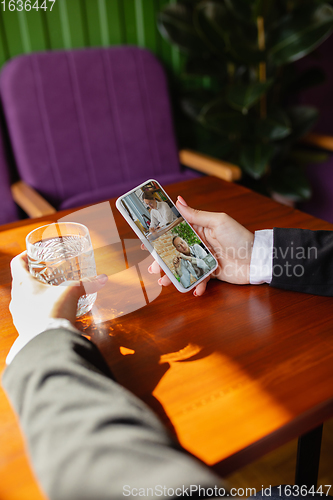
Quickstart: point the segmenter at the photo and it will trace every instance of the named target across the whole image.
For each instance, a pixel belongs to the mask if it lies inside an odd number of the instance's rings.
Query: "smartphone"
[[[120,212],[171,281],[180,292],[189,292],[217,268],[217,261],[187,221],[183,218],[170,198],[158,182],[154,179],[150,179],[118,198],[116,202],[116,206]]]

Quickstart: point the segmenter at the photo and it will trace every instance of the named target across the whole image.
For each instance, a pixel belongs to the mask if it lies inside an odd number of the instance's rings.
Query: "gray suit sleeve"
[[[141,487],[148,497],[170,498],[173,490],[175,498],[187,497],[190,485],[199,485],[203,488],[222,488],[221,479],[210,471],[206,466],[185,452],[169,434],[157,417],[143,402],[113,380],[112,375],[97,348],[86,339],[68,330],[61,329],[44,332],[28,343],[16,356],[3,375],[3,385],[20,420],[33,467],[43,489],[51,500],[110,500],[139,495]],[[151,488],[150,495],[147,494],[147,488]]]

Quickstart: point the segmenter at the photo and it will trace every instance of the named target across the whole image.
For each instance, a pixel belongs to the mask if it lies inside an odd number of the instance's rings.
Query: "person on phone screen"
[[[143,195],[143,200],[145,204],[151,209],[150,214],[151,219],[150,230],[153,233],[158,229],[165,226],[170,223],[177,219],[177,217],[166,202],[158,202],[152,193],[146,191]]]
[[[190,263],[195,272],[196,279],[201,277],[210,270],[208,266],[203,259],[209,254],[197,243],[190,246],[184,239],[179,236],[175,236],[172,242],[177,251],[182,254],[181,259],[184,264],[178,268],[181,272],[182,267],[185,267],[185,262]],[[180,276],[177,270],[176,270],[178,275]]]
[[[186,288],[190,287],[191,281],[191,275],[194,281],[198,280],[197,275],[191,262],[192,259],[189,257],[184,258],[184,256],[177,255],[173,260],[174,268],[176,273],[179,278],[182,285]]]

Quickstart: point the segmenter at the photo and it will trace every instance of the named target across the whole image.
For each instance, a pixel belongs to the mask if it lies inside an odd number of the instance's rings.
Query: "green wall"
[[[45,13],[43,9],[18,12],[9,10],[9,0],[5,0],[5,11],[3,1],[0,2],[0,67],[9,59],[17,55],[34,51],[38,51],[75,48],[93,46],[105,46],[125,44],[130,44],[148,48],[157,55],[164,64],[167,70],[178,73],[180,65],[180,56],[177,50],[173,48],[163,40],[156,27],[156,14],[160,8],[175,0],[56,0],[51,13],[50,9],[51,3],[47,0],[48,9]],[[16,0],[10,5],[20,7]],[[38,5],[42,4],[43,0],[38,0]],[[37,0],[30,0],[32,5]]]

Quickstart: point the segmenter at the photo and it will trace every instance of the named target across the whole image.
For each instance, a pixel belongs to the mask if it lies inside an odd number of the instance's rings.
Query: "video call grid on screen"
[[[211,255],[207,248],[189,225],[183,218],[162,188],[156,182],[152,181],[147,183],[123,198],[121,203],[129,216],[144,236],[151,244],[178,281],[187,288],[207,274],[216,266],[215,258]]]

